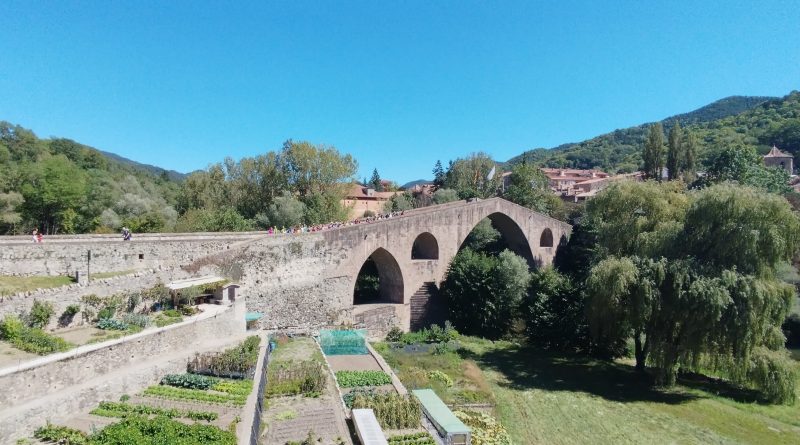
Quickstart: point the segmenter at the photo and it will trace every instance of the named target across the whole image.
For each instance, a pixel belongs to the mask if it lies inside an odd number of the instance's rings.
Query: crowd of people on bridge
[[[405,211],[396,211],[387,213],[374,215],[374,216],[358,218],[347,222],[335,222],[310,226],[296,226],[288,228],[280,227],[282,228],[271,227],[267,229],[267,234],[288,234],[311,233],[318,232],[345,227],[362,224],[367,224],[381,221],[404,215]]]

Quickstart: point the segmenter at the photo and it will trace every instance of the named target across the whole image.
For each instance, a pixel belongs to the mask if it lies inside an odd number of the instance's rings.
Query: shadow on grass
[[[497,382],[499,386],[518,390],[535,389],[555,391],[584,392],[617,402],[629,402],[642,401],[673,404],[682,403],[699,398],[695,395],[677,391],[663,390],[653,387],[651,378],[635,371],[632,366],[602,361],[578,354],[549,352],[525,346],[510,346],[512,347],[492,349],[482,354],[476,354],[468,350],[463,349],[458,352],[464,358],[476,361],[483,367],[496,371],[503,375],[506,381]]]
[[[689,388],[702,391],[742,403],[748,403],[771,404],[757,391],[740,387],[724,380],[695,373],[685,373],[678,376],[678,383]]]

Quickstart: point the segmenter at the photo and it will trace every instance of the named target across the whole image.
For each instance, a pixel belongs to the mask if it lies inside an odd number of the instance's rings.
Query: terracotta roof
[[[793,157],[791,154],[780,151],[774,144],[771,150],[770,150],[768,154],[764,156],[765,158],[770,157],[786,157],[788,158]]]
[[[401,192],[379,192],[375,191],[371,197],[367,193],[368,187],[361,186],[360,184],[353,184],[348,192],[346,196],[347,199],[388,199]]]

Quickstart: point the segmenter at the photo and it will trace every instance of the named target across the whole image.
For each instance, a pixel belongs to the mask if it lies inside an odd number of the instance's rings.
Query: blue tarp
[[[259,312],[247,312],[245,316],[245,319],[247,322],[254,321],[258,320],[263,317],[263,314]]]

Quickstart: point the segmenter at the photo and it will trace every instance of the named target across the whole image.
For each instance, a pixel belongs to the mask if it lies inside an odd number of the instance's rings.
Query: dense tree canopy
[[[513,166],[509,180],[509,185],[502,194],[503,198],[538,212],[551,216],[560,213],[564,206],[562,200],[552,192],[549,185],[548,179],[540,168],[530,164],[524,163]]]
[[[792,258],[800,242],[800,222],[784,198],[731,184],[722,184],[689,193],[682,192],[675,184],[615,184],[587,205],[587,217],[597,229],[599,255],[587,278],[589,327],[595,337],[633,337],[637,367],[643,370],[648,364],[656,370],[657,381],[668,385],[674,383],[678,370],[713,370],[738,382],[758,388],[769,400],[783,402],[794,399],[794,379],[783,350],[784,339],[780,326],[787,314],[794,294],[794,288],[775,279],[775,266]]]

